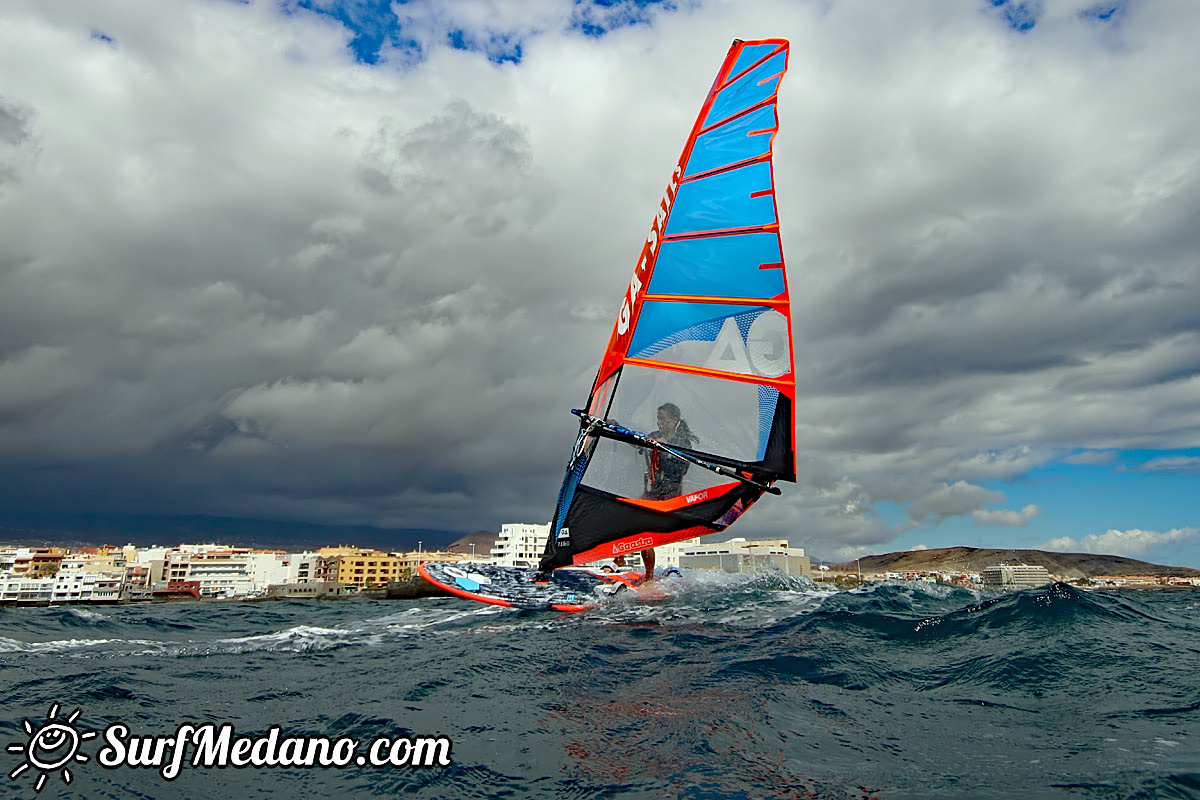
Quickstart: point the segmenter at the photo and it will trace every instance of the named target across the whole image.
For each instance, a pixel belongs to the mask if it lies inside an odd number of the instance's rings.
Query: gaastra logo
[[[560,543],[569,542],[570,536],[569,527],[561,527],[557,533],[556,537],[556,541]]]
[[[678,190],[679,179],[682,175],[682,166],[677,165],[672,175],[671,180],[660,202],[660,206],[649,233],[637,267],[633,275],[625,298],[617,320],[617,335],[623,335],[628,332],[633,308],[643,287],[642,276],[645,276],[653,263],[657,253],[657,249],[664,232],[666,219]]]
[[[706,489],[705,491],[697,492],[686,496],[684,501],[688,504],[696,503],[707,498],[709,493]]]
[[[652,546],[653,540],[650,536],[641,537],[641,538],[622,543],[618,543],[613,546],[613,554],[617,555],[632,551],[646,548]]]

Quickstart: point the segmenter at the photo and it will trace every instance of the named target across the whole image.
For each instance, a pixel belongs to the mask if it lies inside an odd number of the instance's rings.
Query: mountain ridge
[[[981,571],[984,567],[1005,564],[1025,564],[1045,567],[1051,574],[1075,578],[1092,578],[1103,575],[1128,576],[1200,577],[1200,570],[1184,567],[1161,565],[1121,556],[1084,553],[1066,553],[1028,549],[977,548],[961,546],[897,552],[865,556],[858,559],[831,565],[831,569],[852,572],[860,570],[865,573],[923,571]]]

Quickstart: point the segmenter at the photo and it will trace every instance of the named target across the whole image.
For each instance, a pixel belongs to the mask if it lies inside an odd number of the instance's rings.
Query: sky
[[[730,534],[786,538],[821,559],[953,545],[1111,553],[1200,568],[1200,50],[1200,4],[1064,0],[907,0],[601,1],[155,0],[8,0],[0,14],[0,520],[28,514],[201,514],[326,524],[470,530],[549,519],[577,424],[567,410],[584,402],[642,242],[696,113],[733,38],[788,37],[792,46],[775,143],[777,200],[793,305],[799,483],[759,503]]]

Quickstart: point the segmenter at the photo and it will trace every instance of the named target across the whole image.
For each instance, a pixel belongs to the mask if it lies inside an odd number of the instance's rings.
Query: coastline
[[[291,596],[283,594],[270,594],[261,596],[213,597],[195,597],[121,598],[110,600],[74,600],[0,601],[0,609],[68,606],[79,607],[144,606],[155,605],[204,604],[261,603],[288,601],[314,601],[351,602],[361,600],[406,600],[430,597],[450,597],[447,593],[429,583],[418,575],[410,579],[389,584],[386,588],[369,589],[350,594],[328,594],[305,596]]]

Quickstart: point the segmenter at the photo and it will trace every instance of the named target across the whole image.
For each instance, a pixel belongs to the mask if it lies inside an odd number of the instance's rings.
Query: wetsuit
[[[659,500],[675,497],[682,493],[682,482],[689,465],[686,461],[659,450],[650,450],[646,452],[647,464],[645,498]],[[675,447],[689,447],[692,437],[678,432],[673,436],[667,437],[659,430],[648,434],[653,438]]]

